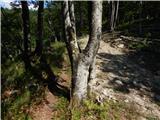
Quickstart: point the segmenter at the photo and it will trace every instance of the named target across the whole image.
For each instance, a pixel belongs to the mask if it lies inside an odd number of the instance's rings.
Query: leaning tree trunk
[[[38,22],[37,30],[38,34],[37,32],[37,37],[38,39],[36,41],[36,47],[35,52],[37,55],[41,55],[42,53],[43,43],[42,39],[43,33],[43,13],[44,1],[39,1],[38,16],[37,22]]]
[[[89,40],[87,45],[83,52],[79,54],[77,62],[76,73],[74,79],[75,77],[74,84],[72,100],[72,105],[75,106],[79,105],[81,101],[87,97],[87,91],[88,83],[88,79],[90,79],[90,68],[93,64],[91,63],[93,63],[98,50],[100,39],[101,41],[101,37],[102,19],[102,1],[92,1],[91,4],[92,4],[91,7],[92,10],[91,15],[90,34]]]
[[[30,52],[29,49],[29,42],[30,44],[29,37],[29,31],[30,33],[29,24],[29,11],[27,1],[21,1],[22,7],[22,13],[23,27],[23,40],[24,38],[23,47],[24,45],[23,59],[25,64],[25,68],[28,69],[30,67],[29,52]]]

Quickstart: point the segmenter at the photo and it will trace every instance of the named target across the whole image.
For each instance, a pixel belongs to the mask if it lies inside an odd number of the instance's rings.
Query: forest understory
[[[1,47],[1,116],[3,120],[160,120],[160,30],[160,2],[156,1],[105,1],[76,1],[72,0],[56,1],[41,1],[29,0],[25,1],[15,0],[10,0],[10,2],[0,1],[1,11],[1,37],[2,35]]]
[[[102,118],[98,115],[88,114],[90,115],[84,115],[85,111],[82,110],[80,114],[77,111],[77,116],[72,119],[78,119],[85,120],[98,120],[102,119],[107,120],[105,119],[112,120],[110,119],[117,120],[160,120],[160,106],[159,82],[160,76],[159,71],[159,67],[155,68],[153,63],[153,66],[148,67],[148,61],[145,61],[145,57],[149,58],[146,54],[151,55],[147,50],[144,55],[143,51],[135,51],[128,48],[128,46],[125,46],[125,40],[121,39],[119,34],[103,33],[103,39],[100,43],[100,47],[97,55],[96,70],[96,79],[90,82],[91,90],[94,97],[90,98],[94,101],[87,104],[89,108],[87,112],[92,112],[96,108],[91,108],[96,104],[100,106],[105,106],[106,101],[110,101],[107,103],[113,110],[107,110],[103,113]],[[54,96],[47,88],[45,100],[39,105],[31,108],[31,115],[34,120],[44,120],[57,119],[55,120],[62,119],[70,119],[71,116],[66,107],[67,107],[69,103],[66,98]],[[70,75],[66,74],[65,69],[61,71],[59,83],[69,88],[70,80]],[[84,37],[80,39],[81,47],[84,48],[89,37]],[[159,64],[157,59],[156,65]],[[56,108],[57,104],[59,108]],[[130,51],[132,53],[130,56]],[[97,107],[97,112],[99,110]]]

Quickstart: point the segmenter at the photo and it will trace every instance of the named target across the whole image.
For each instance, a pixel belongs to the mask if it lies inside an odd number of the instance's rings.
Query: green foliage
[[[44,88],[40,87],[40,84],[37,84],[37,81],[30,72],[27,73],[24,68],[23,62],[22,61],[17,59],[18,58],[14,58],[14,61],[9,59],[4,63],[6,64],[2,64],[2,119],[6,120],[10,119],[11,120],[21,120],[26,119],[30,120],[27,110],[31,104],[36,103],[40,101],[43,95]]]
[[[148,116],[150,117],[145,118],[148,120],[160,120],[156,117]]]
[[[108,120],[113,119],[117,120],[126,119],[130,119],[130,120],[135,119],[138,117],[138,113],[139,112],[135,111],[134,106],[125,104],[126,103],[120,102],[116,102],[111,100],[107,100],[102,104],[101,105],[97,103],[93,100],[86,100],[84,101],[82,106],[78,108],[75,108],[71,110],[71,115],[68,108],[69,103],[68,102],[65,98],[60,98],[59,101],[53,109],[55,110],[57,114],[53,116],[53,119],[59,120],[63,120],[68,119],[71,117],[74,120],[88,120],[92,119],[97,120]],[[129,112],[126,112],[127,111]]]
[[[60,71],[63,65],[63,63],[68,61],[68,59],[64,60],[66,59],[64,59],[66,56],[65,52],[66,53],[65,43],[57,41],[57,42],[52,43],[49,49],[51,50],[46,50],[45,53],[46,58],[49,65],[50,63],[51,67],[55,73],[56,74]]]
[[[136,119],[138,116],[138,112],[136,111],[135,110],[133,106],[131,105],[126,104],[122,102],[116,102],[111,100],[107,100],[102,103],[104,104],[99,104],[93,100],[85,100],[82,106],[78,108],[75,108],[71,110],[72,114],[72,119],[75,120],[88,120],[92,119],[97,120],[108,120],[113,119],[117,120],[126,119],[131,119],[129,120]],[[126,112],[127,111],[129,112]]]
[[[54,111],[56,111],[52,119],[55,120],[66,120],[66,118],[69,118],[69,109],[68,108],[69,102],[66,98],[62,97],[61,96],[58,100],[58,102],[53,108]]]

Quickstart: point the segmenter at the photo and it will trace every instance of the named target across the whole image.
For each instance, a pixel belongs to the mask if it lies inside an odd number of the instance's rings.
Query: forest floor
[[[142,58],[145,57],[143,53],[139,54],[132,50],[127,49],[121,38],[115,35],[116,36],[114,36],[110,34],[104,34],[103,36],[103,40],[101,41],[100,46],[97,57],[96,67],[96,71],[97,75],[95,80],[91,81],[90,85],[93,86],[92,89],[93,92],[96,93],[98,101],[103,103],[103,99],[111,99],[115,101],[122,101],[132,105],[133,108],[134,106],[135,111],[139,112],[139,116],[140,115],[138,119],[141,120],[145,119],[147,116],[151,116],[156,119],[160,118],[160,91],[160,72],[158,67],[157,70],[153,64],[155,64],[158,66],[159,62],[155,63],[149,63],[153,65],[148,67],[146,61]],[[157,58],[150,58],[147,56],[147,59],[158,59],[158,55]],[[152,56],[151,53],[148,53],[150,57]],[[156,70],[153,71],[152,67]]]
[[[100,43],[100,47],[97,55],[96,66],[96,79],[90,82],[91,90],[96,96],[97,101],[101,104],[107,99],[114,101],[120,101],[126,104],[130,105],[131,111],[127,111],[128,109],[124,112],[130,112],[135,111],[139,117],[136,117],[137,120],[160,120],[160,91],[160,76],[160,72],[158,67],[156,70],[155,66],[152,66],[154,70],[148,69],[151,66],[146,67],[144,63],[142,54],[134,54],[135,52],[126,48],[124,43],[118,41],[122,41],[120,38],[111,34],[106,33],[103,35],[103,39]],[[45,101],[39,105],[31,108],[30,112],[33,120],[49,120],[54,119],[55,115],[58,120],[58,117],[63,119],[68,119],[67,115],[63,118],[62,115],[65,110],[67,111],[67,108],[65,108],[65,104],[62,108],[63,110],[57,111],[55,107],[61,106],[65,103],[66,99],[54,95],[47,89]],[[59,76],[63,79],[58,82],[69,88],[70,76],[63,70]],[[83,43],[81,47],[85,48],[86,41],[89,39],[86,37],[79,40]],[[127,120],[123,116],[122,119]]]

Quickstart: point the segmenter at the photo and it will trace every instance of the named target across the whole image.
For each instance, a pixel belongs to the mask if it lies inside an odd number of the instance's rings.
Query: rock
[[[100,104],[102,104],[104,100],[104,96],[102,95],[100,95],[96,97],[96,101]]]
[[[124,48],[124,44],[120,44],[116,46],[119,48]]]
[[[130,101],[127,99],[123,101],[126,103],[128,103]]]
[[[117,38],[117,39],[114,40],[116,41],[121,41],[122,39],[121,38]]]
[[[134,79],[133,84],[134,86],[138,86],[137,80],[136,82]]]
[[[121,86],[123,85],[122,81],[118,80],[117,80],[114,82],[118,85],[122,85]]]
[[[99,86],[101,84],[98,82],[96,82],[96,86]]]

